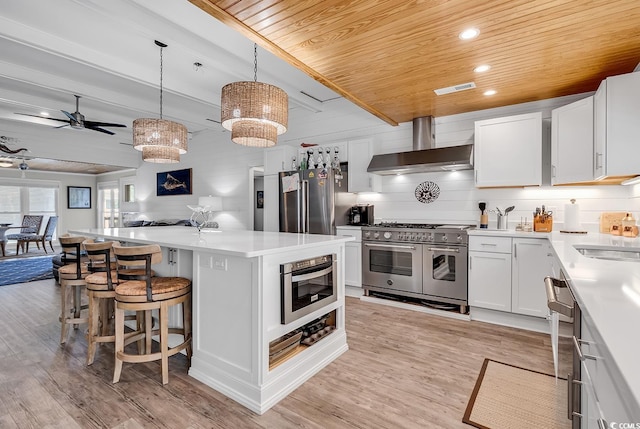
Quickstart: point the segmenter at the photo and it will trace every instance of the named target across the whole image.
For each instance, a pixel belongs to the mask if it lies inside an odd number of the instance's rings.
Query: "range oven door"
[[[423,289],[422,293],[427,295],[463,301],[466,306],[468,291],[468,274],[467,270],[468,262],[467,258],[468,250],[466,246],[446,245],[424,245],[423,258],[424,263],[423,278]]]
[[[281,324],[287,324],[315,311],[337,300],[337,265],[336,254],[298,261],[281,265]]]
[[[422,294],[422,245],[406,243],[381,243],[363,242],[363,285],[372,287],[388,289],[392,291],[408,292]]]

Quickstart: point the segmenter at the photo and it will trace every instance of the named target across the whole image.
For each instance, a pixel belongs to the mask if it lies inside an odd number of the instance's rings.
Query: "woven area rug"
[[[22,283],[53,278],[52,265],[53,254],[48,255],[29,257],[24,257],[12,259],[6,258],[0,260],[0,286],[11,284]]]
[[[571,424],[567,417],[567,380],[558,378],[557,382],[553,376],[517,367],[488,359],[485,360],[463,417],[463,422],[481,429],[510,429],[534,428],[559,429],[570,428]]]

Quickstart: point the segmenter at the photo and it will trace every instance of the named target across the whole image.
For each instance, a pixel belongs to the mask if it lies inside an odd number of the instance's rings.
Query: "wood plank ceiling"
[[[251,39],[368,111],[391,124],[406,122],[421,116],[442,116],[597,90],[601,80],[609,76],[631,72],[640,61],[640,0],[419,0],[411,1],[387,0],[188,0],[216,18],[240,31]],[[474,81],[476,89],[439,96],[433,90]],[[460,40],[457,34],[469,27],[479,28],[480,36],[473,40]],[[473,69],[480,64],[490,64],[491,70],[476,74]],[[494,96],[485,96],[484,92],[490,89],[497,91]]]

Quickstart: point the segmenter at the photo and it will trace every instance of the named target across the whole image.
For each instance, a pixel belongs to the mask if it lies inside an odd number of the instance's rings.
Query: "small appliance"
[[[349,212],[349,217],[348,221],[350,225],[360,225],[364,226],[373,225],[374,221],[374,205],[356,205],[352,206]]]

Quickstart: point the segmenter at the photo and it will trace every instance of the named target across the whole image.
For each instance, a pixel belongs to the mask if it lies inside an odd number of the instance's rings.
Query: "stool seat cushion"
[[[156,297],[160,298],[162,294],[176,293],[182,291],[186,293],[190,291],[191,280],[181,277],[153,277],[151,281],[152,285],[152,291],[154,298]],[[141,281],[134,280],[121,283],[116,287],[116,299],[118,299],[118,295],[126,299],[126,297],[146,297],[146,281]]]
[[[68,275],[69,276],[75,276],[77,273],[77,266],[74,262],[73,264],[69,264],[62,266],[58,269],[59,275],[62,275],[69,279]],[[86,263],[81,263],[80,268],[81,266],[81,273],[84,277],[90,273],[88,267]]]
[[[87,289],[96,290],[107,290],[108,283],[107,276],[107,272],[96,272],[86,276],[85,280],[87,284]],[[112,285],[116,285],[118,280],[117,271],[113,270],[110,272],[111,276]]]
[[[105,264],[104,262],[100,262],[92,261],[90,265],[91,269],[95,270],[98,269],[103,269],[105,268]],[[114,271],[117,267],[117,263],[114,261],[113,260],[110,264],[110,268]]]
[[[88,275],[85,280],[87,284],[87,288],[93,290],[107,290],[108,283],[107,280],[107,272],[96,272]],[[145,275],[145,269],[122,269],[118,271],[114,269],[110,272],[111,274],[111,281],[113,285],[117,285],[119,282],[118,278],[118,274],[135,275]],[[156,274],[152,271],[152,275]]]

